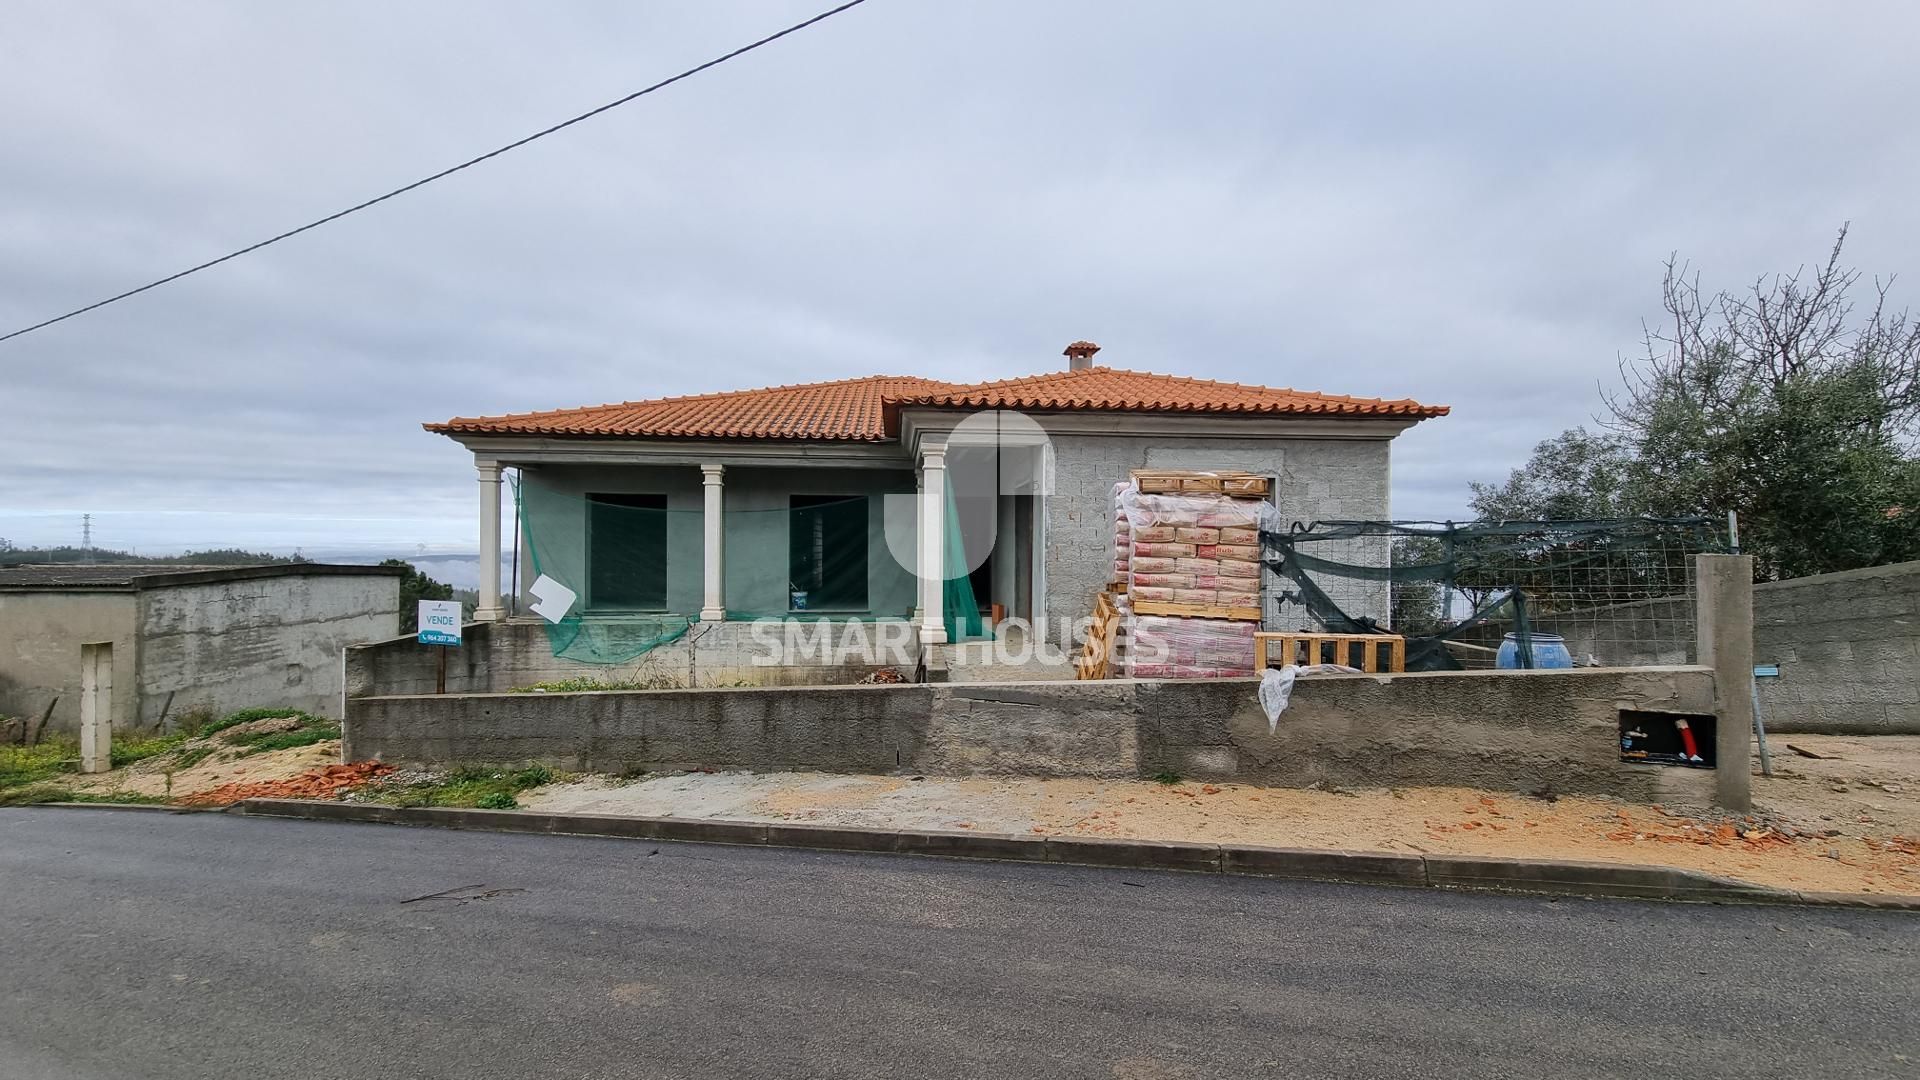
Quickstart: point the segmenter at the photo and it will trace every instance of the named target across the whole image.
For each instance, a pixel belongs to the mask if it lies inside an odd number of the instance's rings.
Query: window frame
[[[665,493],[647,492],[590,492],[585,495],[587,511],[584,533],[586,590],[584,612],[591,614],[657,614],[670,612],[669,598],[671,586],[670,533],[668,514],[668,497]],[[660,552],[660,602],[658,607],[627,604],[604,603],[596,595],[595,554],[596,506],[609,506],[658,511],[661,515]],[[630,502],[617,502],[611,500],[633,500],[644,499],[658,505],[640,505]]]
[[[862,615],[870,613],[872,601],[871,560],[872,496],[868,493],[823,494],[813,493],[789,493],[787,503],[788,550],[787,554],[786,595],[789,614]],[[794,589],[794,531],[798,512],[809,509],[839,506],[857,501],[861,512],[858,536],[861,552],[860,590],[857,604],[816,605],[810,596],[807,608],[792,608],[792,593]]]

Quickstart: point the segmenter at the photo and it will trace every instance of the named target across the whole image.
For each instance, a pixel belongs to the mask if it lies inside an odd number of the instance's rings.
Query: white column
[[[110,641],[81,644],[80,769],[81,773],[99,773],[110,771],[113,645]]]
[[[944,644],[947,640],[943,615],[945,478],[944,447],[923,449],[921,456],[920,574],[921,620],[919,639],[924,644]]]
[[[704,463],[700,466],[703,477],[703,532],[704,536],[703,557],[704,584],[703,605],[700,616],[702,621],[724,621],[726,613],[724,597],[723,464]]]
[[[501,524],[500,516],[501,468],[498,463],[477,464],[480,504],[479,570],[479,592],[475,615],[477,621],[500,621],[504,616],[500,583]]]

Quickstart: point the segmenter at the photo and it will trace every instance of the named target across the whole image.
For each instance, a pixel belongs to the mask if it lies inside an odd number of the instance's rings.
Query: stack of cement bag
[[[1128,584],[1127,593],[1136,613],[1129,621],[1124,669],[1130,677],[1210,677],[1252,674],[1254,665],[1253,636],[1259,625],[1261,562],[1258,529],[1276,513],[1269,502],[1215,493],[1143,494],[1132,483],[1115,486],[1115,570]],[[1154,604],[1177,604],[1209,609],[1206,615],[1152,611]]]

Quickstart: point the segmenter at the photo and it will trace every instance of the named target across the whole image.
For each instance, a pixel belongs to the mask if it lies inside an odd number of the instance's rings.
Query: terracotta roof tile
[[[909,406],[1024,409],[1038,411],[1113,411],[1171,413],[1298,415],[1431,418],[1448,414],[1448,406],[1426,406],[1410,399],[1384,400],[1255,386],[1094,366],[1076,371],[1065,371],[943,390],[903,393],[888,400],[889,408]]]
[[[487,417],[456,418],[440,424],[425,424],[426,430],[449,434],[517,434],[562,436],[675,437],[857,441],[886,441],[882,403],[890,395],[953,391],[958,385],[915,377],[873,376],[864,378],[630,402],[589,407]]]
[[[978,384],[955,384],[914,377],[884,376],[490,417],[459,418],[424,426],[430,431],[451,434],[544,435],[566,437],[682,437],[884,442],[892,436],[900,407],[1007,408],[1046,412],[1079,411],[1424,419],[1448,414],[1448,406],[1427,406],[1414,401],[1360,398],[1095,367]]]

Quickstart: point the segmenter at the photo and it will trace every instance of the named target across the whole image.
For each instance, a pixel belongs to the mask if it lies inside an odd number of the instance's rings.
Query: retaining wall
[[[789,650],[772,649],[752,622],[695,623],[685,636],[621,664],[591,664],[554,656],[543,620],[513,620],[465,625],[462,646],[447,649],[447,690],[451,693],[501,693],[546,682],[584,678],[686,688],[741,686],[821,686],[857,682],[884,666],[912,675],[921,649],[909,625],[901,620],[870,620],[796,625],[792,632],[805,639]],[[348,697],[433,693],[436,679],[436,649],[408,637],[347,648],[345,663]],[[885,633],[894,647],[871,656],[898,663],[870,664],[868,644],[878,642]],[[787,655],[795,662],[766,665],[755,660]],[[758,628],[762,635],[787,633],[784,624]]]
[[[1713,676],[1707,669],[1674,667],[1563,672],[1463,673],[1314,677],[1301,680],[1274,733],[1255,699],[1256,680],[1117,680],[1095,683],[806,687],[562,694],[461,694],[363,698],[348,701],[346,756],[419,764],[540,762],[561,769],[606,772],[677,769],[1112,777],[1150,777],[1168,770],[1193,779],[1287,787],[1471,786],[1499,790],[1601,794],[1646,801],[1704,802],[1711,798],[1712,771],[1629,764],[1617,759],[1620,709],[1714,713]]]

